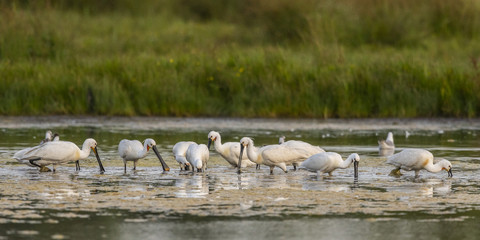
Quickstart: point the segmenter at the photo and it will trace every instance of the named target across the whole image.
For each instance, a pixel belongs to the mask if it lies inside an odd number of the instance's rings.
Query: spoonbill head
[[[323,173],[327,173],[331,176],[333,171],[339,168],[343,168],[341,169],[348,168],[353,162],[354,166],[354,178],[358,178],[358,167],[360,159],[359,155],[357,153],[353,153],[344,161],[339,153],[332,152],[324,152],[318,153],[313,155],[303,162],[300,167],[312,171],[317,172],[317,176]]]
[[[14,155],[15,159],[28,165],[32,165],[40,168],[40,170],[50,170],[44,166],[49,164],[53,164],[53,169],[55,172],[55,165],[84,159],[88,157],[91,151],[93,151],[99,165],[101,172],[105,172],[105,170],[98,154],[97,147],[97,143],[94,139],[90,138],[85,140],[81,150],[74,143],[65,141],[55,141],[49,142],[27,149],[21,150]]]
[[[444,159],[440,161],[435,164],[433,162],[434,158],[432,153],[424,149],[404,149],[404,150],[391,156],[387,159],[386,163],[395,166],[396,168],[392,170],[391,175],[401,175],[400,169],[407,171],[415,171],[415,177],[419,177],[419,171],[423,169],[433,173],[436,173],[444,170],[448,172],[448,177],[453,177],[452,169],[452,165],[449,161]]]
[[[186,154],[188,147],[192,144],[196,144],[195,142],[187,141],[182,141],[175,144],[172,150],[175,160],[179,163],[180,167],[180,170],[188,170],[190,165],[190,164],[186,159]]]
[[[136,162],[140,159],[145,157],[150,149],[152,149],[159,160],[161,164],[164,171],[169,171],[169,168],[161,156],[156,146],[156,143],[153,139],[149,138],[144,141],[143,146],[140,141],[136,140],[132,140],[124,139],[120,141],[118,148],[119,155],[123,159],[124,163],[124,172],[126,172],[126,161],[134,161],[134,166],[133,170],[136,170]]]
[[[198,172],[205,172],[205,171],[209,157],[209,152],[208,147],[204,144],[200,144],[192,143],[194,144],[190,144],[187,150],[186,154],[186,158],[188,162],[189,162],[192,168],[193,173],[196,167],[197,171]]]
[[[221,146],[221,137],[219,133],[215,131],[210,131],[208,134],[208,142],[207,147],[210,151],[210,146],[212,142],[214,142],[218,140]]]
[[[105,172],[105,170],[98,154],[97,146],[97,142],[94,139],[90,138],[88,139],[86,139],[82,147],[82,150],[88,147],[94,152],[96,158],[99,165],[100,170],[101,172]],[[80,159],[77,159],[77,163],[78,161]],[[54,142],[58,142],[60,141],[56,141]]]
[[[207,146],[209,150],[212,142],[214,143],[215,150],[231,165],[235,167],[247,167],[256,165],[254,162],[250,161],[246,155],[242,156],[242,161],[239,162],[238,160],[240,156],[240,146],[238,142],[227,142],[222,144],[221,137],[219,133],[212,130],[208,135],[209,142]]]

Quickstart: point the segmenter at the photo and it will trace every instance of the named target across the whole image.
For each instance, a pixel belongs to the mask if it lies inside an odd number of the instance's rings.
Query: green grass
[[[41,1],[0,1],[0,115],[47,115],[51,114],[197,116],[350,118],[379,117],[479,117],[480,110],[480,0],[415,1],[411,0],[325,0],[319,1],[255,0],[191,0],[135,1],[131,0]]]

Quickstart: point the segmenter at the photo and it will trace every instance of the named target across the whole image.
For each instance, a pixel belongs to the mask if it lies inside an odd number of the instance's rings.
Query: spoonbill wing
[[[136,154],[141,151],[142,151],[143,147],[143,145],[140,141],[136,140],[131,140],[123,139],[125,140],[121,140],[119,144],[118,151],[121,158],[127,158],[131,155]],[[131,156],[134,157],[136,156]]]
[[[270,145],[263,149],[262,154],[264,160],[268,160],[274,162],[281,162],[290,163],[299,161],[307,159],[309,156],[307,152],[303,151],[299,151],[298,149],[285,147],[280,145]]]
[[[428,163],[433,161],[433,155],[429,151],[422,149],[406,149],[402,151],[389,157],[388,158],[387,163],[395,166],[404,168],[409,169],[419,169],[428,164]]]
[[[48,142],[38,146],[31,148],[30,150],[23,154],[23,159],[30,160],[41,158],[46,160],[69,161],[73,161],[79,158],[74,154],[80,154],[79,149],[74,143],[62,141],[57,141],[53,142]]]

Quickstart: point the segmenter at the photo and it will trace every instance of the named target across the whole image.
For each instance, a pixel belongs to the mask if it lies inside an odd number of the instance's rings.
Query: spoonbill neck
[[[425,169],[430,172],[435,173],[439,172],[443,170],[443,166],[440,164],[439,163],[435,164],[431,163],[429,163],[423,167],[425,168]]]
[[[91,151],[91,147],[87,145],[84,144],[82,147],[81,151],[80,149],[79,159],[83,159],[88,157],[89,156]]]
[[[338,167],[344,169],[349,167],[353,161],[353,158],[355,157],[350,156],[345,160],[340,162],[340,163]]]
[[[137,153],[138,157],[142,158],[146,156],[149,150],[149,147],[147,142],[145,142],[144,145],[143,149],[141,150]]]
[[[219,135],[217,136],[216,137],[216,138],[214,142],[214,147],[217,151],[221,151],[223,149],[223,145],[222,144],[220,135]]]
[[[249,161],[250,160],[258,164],[261,164],[258,159],[258,150],[253,144],[253,142],[250,142],[246,150]]]

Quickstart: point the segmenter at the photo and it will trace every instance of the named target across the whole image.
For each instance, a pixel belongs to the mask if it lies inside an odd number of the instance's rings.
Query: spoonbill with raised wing
[[[380,140],[378,141],[379,147],[380,150],[387,149],[394,149],[395,147],[394,143],[393,134],[392,132],[388,132],[387,138],[384,140]]]

